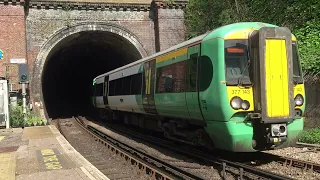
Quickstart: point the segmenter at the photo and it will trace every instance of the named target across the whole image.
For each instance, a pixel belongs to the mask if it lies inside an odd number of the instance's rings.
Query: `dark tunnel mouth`
[[[43,102],[47,116],[47,118],[54,119],[76,116],[88,116],[92,115],[94,109],[91,102],[92,84],[93,78],[99,75],[142,58],[141,51],[140,53],[134,44],[133,44],[124,37],[117,34],[105,31],[83,31],[69,36],[60,41],[50,52],[44,65],[41,81],[42,81],[42,92]]]

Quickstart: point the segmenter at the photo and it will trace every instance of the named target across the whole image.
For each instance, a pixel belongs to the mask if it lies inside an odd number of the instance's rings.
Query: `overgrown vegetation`
[[[187,32],[187,39],[201,34],[218,27],[228,24],[237,22],[256,21],[274,24],[280,26],[288,27],[296,36],[298,40],[299,51],[303,69],[306,73],[315,74],[320,73],[320,0],[314,0],[252,0],[190,0],[185,12]]]
[[[25,122],[24,123],[23,108],[21,105],[16,105],[18,106],[10,106],[10,126],[12,127],[16,127],[29,126],[43,125],[45,124],[43,120],[35,115],[31,112],[28,109],[26,115],[27,117]]]
[[[320,128],[314,128],[312,129],[303,131],[299,138],[299,142],[309,143],[313,143],[320,144]]]

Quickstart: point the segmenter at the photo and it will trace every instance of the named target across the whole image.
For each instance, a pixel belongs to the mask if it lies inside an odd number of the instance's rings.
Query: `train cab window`
[[[95,92],[96,84],[94,84],[92,88],[92,94],[90,95],[95,96]]]
[[[248,41],[246,40],[226,40],[225,43],[225,69],[227,85],[237,85],[242,84],[247,85],[251,85],[251,82],[249,74],[249,69],[248,56],[247,47]]]
[[[99,83],[101,84],[96,84],[96,85],[95,88],[96,86],[95,91],[95,96],[103,96],[103,83]]]
[[[302,83],[302,77],[301,73],[302,75],[300,68],[300,63],[298,51],[297,46],[294,42],[292,45],[292,52],[293,68],[293,79],[295,83],[300,83],[298,84]]]

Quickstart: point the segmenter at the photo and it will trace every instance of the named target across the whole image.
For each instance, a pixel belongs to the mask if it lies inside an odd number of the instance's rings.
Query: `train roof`
[[[113,70],[106,73],[100,75],[95,78],[95,79],[106,76],[106,75],[111,74],[118,71],[122,70],[135,65],[148,61],[155,58],[155,57],[160,56],[169,52],[176,50],[180,48],[196,42],[202,41],[201,40],[212,31],[206,33],[188,40],[182,43],[178,44],[160,52],[154,54],[146,57],[142,59],[135,61],[126,65]]]
[[[127,68],[132,66],[137,65],[150,60],[167,53],[181,48],[200,41],[204,41],[215,38],[220,37],[220,38],[224,38],[233,33],[242,29],[247,29],[251,28],[255,29],[259,29],[263,27],[278,27],[278,26],[271,24],[260,22],[238,22],[240,23],[235,23],[223,26],[196,37],[193,38],[162,51],[146,57],[142,59],[133,62],[108,72],[100,75],[95,78],[94,79],[94,80],[98,78],[102,77]],[[294,35],[293,36],[295,39]]]

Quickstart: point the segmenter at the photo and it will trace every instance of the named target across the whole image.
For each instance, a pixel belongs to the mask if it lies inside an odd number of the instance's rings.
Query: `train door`
[[[198,92],[199,86],[198,78],[199,70],[199,65],[198,58],[200,54],[199,49],[200,51],[200,45],[198,45],[188,48],[188,70],[186,73],[186,86],[187,84],[186,98],[187,106],[190,118],[193,119],[197,119],[201,120],[203,119],[201,111],[199,104],[199,90]]]
[[[144,110],[148,113],[157,114],[156,107],[155,108],[154,92],[155,74],[156,60],[152,60],[144,63],[143,80],[144,81],[143,85],[144,87],[142,95],[142,102]]]
[[[108,102],[108,93],[109,87],[108,89],[109,81],[109,76],[105,76],[104,81],[104,90],[103,99],[105,107],[109,108],[107,107],[109,107]]]

